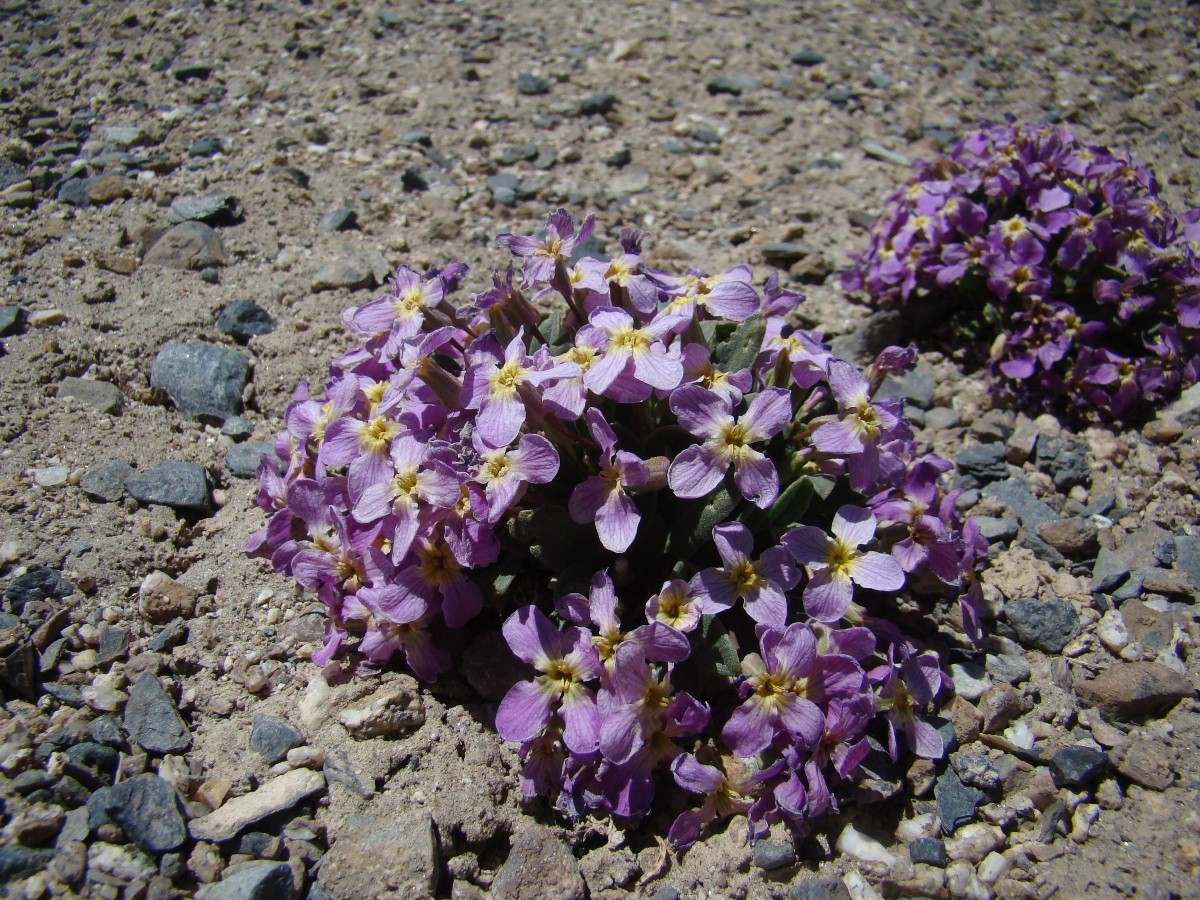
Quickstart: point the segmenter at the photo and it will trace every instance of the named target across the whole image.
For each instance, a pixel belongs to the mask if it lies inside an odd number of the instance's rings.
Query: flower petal
[[[520,742],[534,738],[550,720],[552,709],[552,698],[538,682],[524,681],[513,685],[501,702],[496,715],[496,729],[506,741]]]
[[[723,480],[726,470],[717,463],[710,452],[703,446],[698,445],[687,448],[678,454],[671,463],[668,472],[668,482],[671,489],[679,497],[685,499],[699,498],[705,496],[715,489]]]
[[[807,614],[816,620],[827,623],[834,623],[840,620],[848,610],[853,597],[853,587],[849,577],[843,574],[836,574],[830,569],[824,569],[815,573],[812,579],[804,590],[803,598],[804,608]]]
[[[897,591],[905,585],[905,575],[901,566],[892,556],[873,551],[864,554],[849,563],[850,575],[854,582],[867,589],[886,591]]]

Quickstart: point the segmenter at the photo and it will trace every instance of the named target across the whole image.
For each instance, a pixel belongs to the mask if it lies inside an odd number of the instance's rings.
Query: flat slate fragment
[[[167,344],[157,354],[151,372],[151,386],[166,392],[182,416],[195,419],[208,417],[222,422],[242,411],[242,393],[249,376],[249,363],[244,355],[232,349],[201,344]]]
[[[211,512],[211,488],[204,467],[194,463],[177,461],[162,464],[146,472],[132,476],[126,480],[125,486],[130,495],[141,502],[167,506],[180,511],[206,513]]]
[[[80,487],[89,498],[105,502],[117,502],[126,494],[125,482],[137,472],[125,461],[116,459],[107,461],[89,470],[80,481]]]
[[[130,691],[124,715],[124,724],[130,736],[130,740],[148,751],[156,753],[180,753],[191,747],[192,739],[183,720],[173,702],[164,690],[157,677],[149,672],[144,672],[137,680]]]
[[[985,798],[985,794],[976,788],[965,785],[951,767],[947,768],[935,784],[935,797],[943,832],[948,835],[953,833],[960,827],[974,821],[977,807]]]

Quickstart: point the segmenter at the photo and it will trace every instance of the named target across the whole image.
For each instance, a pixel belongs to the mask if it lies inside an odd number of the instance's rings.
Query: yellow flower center
[[[511,467],[505,452],[502,450],[490,455],[485,462],[481,473],[483,478],[488,481],[493,481],[502,479],[507,475]]]
[[[737,563],[728,575],[735,590],[742,594],[754,589],[761,582],[761,577],[758,572],[756,564],[746,559]]]
[[[580,367],[581,373],[585,372],[591,367],[594,362],[598,352],[595,348],[587,346],[577,346],[569,349],[564,355],[563,360],[569,362],[574,362]]]
[[[418,554],[419,558],[419,572],[422,578],[426,583],[436,587],[441,587],[458,579],[460,575],[460,567],[449,547],[444,544],[438,544],[425,540]]]
[[[415,499],[417,495],[418,479],[418,467],[412,466],[398,472],[393,479],[392,488],[392,494],[396,497],[411,498]]]
[[[514,360],[505,364],[489,375],[489,384],[490,392],[494,397],[509,398],[515,395],[519,387],[524,380],[524,374],[526,370],[519,362]]]
[[[387,452],[392,440],[400,431],[400,425],[395,422],[384,417],[377,417],[370,420],[359,433],[358,440],[359,446],[364,453],[380,455]]]
[[[427,302],[426,293],[424,286],[418,286],[407,289],[393,304],[395,314],[399,318],[408,318],[421,313]]]
[[[634,354],[648,351],[651,342],[642,330],[628,326],[622,326],[610,335],[610,345],[616,349],[622,349]]]
[[[858,556],[857,548],[841,538],[834,538],[833,542],[828,551],[826,559],[831,569],[837,574],[848,576],[851,562]]]

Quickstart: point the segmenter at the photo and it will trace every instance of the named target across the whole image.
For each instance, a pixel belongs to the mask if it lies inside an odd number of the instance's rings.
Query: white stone
[[[1018,747],[1027,750],[1032,749],[1035,743],[1036,738],[1028,723],[1023,718],[1004,730],[1004,737]]]
[[[1129,633],[1119,610],[1109,609],[1100,619],[1097,625],[1096,633],[1102,644],[1111,652],[1118,653],[1129,643]]]
[[[964,699],[970,701],[978,700],[991,684],[990,677],[984,674],[982,678],[977,676],[974,672],[979,670],[978,666],[965,666],[959,663],[954,663],[948,668],[955,687],[955,692]]]
[[[321,672],[316,670],[307,687],[299,708],[302,723],[310,730],[315,729],[322,724],[329,718],[330,712],[331,688]]]
[[[152,861],[143,853],[134,848],[101,842],[97,842],[88,848],[88,868],[127,883],[139,878],[148,878],[155,874],[156,868]]]
[[[855,870],[851,870],[842,879],[851,900],[883,900],[883,895],[869,883],[863,875]]]
[[[999,853],[993,851],[987,855],[979,865],[977,871],[978,879],[987,885],[994,885],[999,879],[1005,875],[1012,865],[1008,859]]]
[[[1072,828],[1070,836],[1073,842],[1083,844],[1088,838],[1092,827],[1095,823],[1099,815],[1100,809],[1098,805],[1093,803],[1081,803],[1075,808],[1072,818]]]
[[[41,487],[48,488],[61,486],[67,482],[70,472],[68,466],[57,465],[33,470],[35,484]]]
[[[946,841],[946,848],[950,858],[957,860],[967,859],[972,863],[978,863],[990,852],[1002,846],[1004,842],[1004,831],[998,827],[979,823],[972,823],[962,828],[951,838]]]
[[[923,837],[933,837],[939,828],[937,817],[931,813],[927,813],[903,820],[898,825],[895,834],[896,838],[906,844]]]
[[[266,817],[290,808],[305,798],[325,787],[323,773],[307,769],[296,769],[278,777],[251,793],[233,798],[208,815],[192,820],[189,829],[193,839],[218,843],[231,839],[248,826]]]
[[[859,832],[851,825],[847,825],[837,839],[836,847],[838,851],[862,862],[881,864],[890,868],[897,861],[897,857],[877,841]]]

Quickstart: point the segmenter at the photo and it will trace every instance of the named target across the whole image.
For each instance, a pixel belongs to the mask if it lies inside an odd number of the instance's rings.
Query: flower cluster
[[[1162,198],[1151,171],[1105,148],[1082,143],[1064,128],[1014,124],[1010,122],[986,126],[962,139],[949,154],[918,165],[916,173],[887,203],[885,212],[873,228],[870,246],[843,279],[848,290],[862,290],[875,302],[894,306],[922,297],[947,303],[959,337],[978,339],[997,389],[1022,401],[1111,420],[1136,417],[1200,379],[1200,208],[1176,215]]]
[[[942,741],[923,717],[942,685],[937,659],[885,619],[901,598],[910,610],[957,598],[963,632],[979,636],[977,564],[985,548],[973,523],[959,523],[944,481],[951,464],[917,452],[897,401],[874,398],[885,376],[912,366],[914,350],[890,347],[865,374],[831,355],[818,335],[795,330],[785,317],[803,298],[780,288],[774,277],[758,289],[748,267],[671,276],[645,265],[639,232],[621,234],[622,253],[610,260],[571,257],[593,228],[560,210],[547,221],[544,237],[500,236],[520,262],[462,305],[449,301],[466,271],[461,264],[423,274],[401,267],[386,294],[343,315],[359,346],[334,361],[323,393],[299,387],[276,445],[282,465],[262,464],[258,500],[270,518],[246,547],[321,599],[328,613],[325,643],[312,657],[323,666],[339,653],[367,672],[399,661],[426,681],[451,668],[468,635],[498,628],[529,674],[510,688],[495,713],[498,733],[520,747],[522,789],[573,815],[599,811],[633,823],[648,812],[656,792],[671,782],[703,799],[675,823],[671,839],[686,847],[714,817],[746,812],[757,834],[779,820],[797,828],[837,806],[833,788],[861,762],[872,737],[891,754],[942,755]]]

